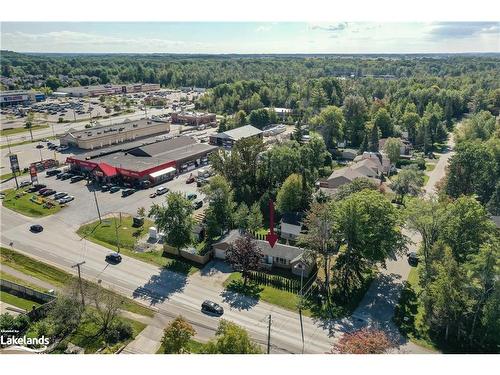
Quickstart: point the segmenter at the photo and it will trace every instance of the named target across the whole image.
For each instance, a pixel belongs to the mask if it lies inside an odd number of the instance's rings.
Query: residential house
[[[408,140],[400,138],[401,145],[400,150],[400,155],[409,155],[412,149],[412,145],[411,144]],[[385,144],[388,139],[389,138],[381,138],[379,141],[379,150],[384,150],[384,148]]]
[[[279,225],[280,237],[286,240],[296,241],[302,229],[302,223],[303,215],[298,212],[292,212],[290,213],[286,213],[283,215]]]
[[[267,241],[261,240],[254,240],[263,254],[261,268],[269,270],[275,268],[288,269],[293,275],[308,277],[315,267],[315,261],[305,256],[305,249],[294,246],[287,245],[277,242],[272,248]],[[226,252],[229,248],[241,235],[238,230],[232,230],[223,238],[218,242],[213,245],[214,257],[220,259],[226,259]]]
[[[364,153],[355,157],[353,161],[356,163],[366,159],[372,160],[373,162],[377,164],[378,168],[379,174],[385,174],[389,173],[391,165],[390,161],[387,156],[378,152],[364,152]]]

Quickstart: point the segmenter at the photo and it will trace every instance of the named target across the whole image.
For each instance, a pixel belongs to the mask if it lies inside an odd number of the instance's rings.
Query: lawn
[[[48,291],[47,290],[39,286],[13,276],[1,270],[0,271],[0,279],[6,280],[26,287],[42,292],[46,293]]]
[[[0,264],[4,264],[10,267],[26,274],[47,282],[61,289],[76,282],[77,278],[70,274],[57,268],[29,257],[7,248],[1,247],[0,256]],[[150,317],[154,316],[154,311],[130,299],[126,298],[123,307],[123,309],[131,312]],[[87,281],[83,281],[91,285],[94,283]],[[107,291],[109,293],[114,293],[113,291]]]
[[[40,304],[34,301],[22,298],[6,292],[4,291],[0,291],[0,301],[14,306],[27,311],[31,311],[33,306],[37,307],[41,305]]]
[[[434,163],[426,163],[426,171],[429,172],[433,171],[435,168],[436,164]]]
[[[428,176],[430,175],[424,174],[423,179],[424,177],[424,186],[426,185],[429,180],[430,177]]]
[[[97,221],[82,226],[77,230],[77,234],[86,239],[115,251],[119,251],[117,245],[120,244],[120,253],[124,255],[181,273],[186,274],[191,274],[199,270],[199,266],[184,259],[161,251],[138,252],[133,249],[139,238],[147,235],[150,226],[155,225],[151,220],[145,219],[144,224],[141,228],[136,228],[132,227],[133,217],[122,215],[122,221],[121,226],[119,218],[111,218],[103,220],[102,225]],[[117,243],[117,231],[119,240]]]
[[[298,311],[298,306],[300,299],[297,294],[275,288],[271,286],[264,285],[260,285],[251,281],[247,281],[247,286],[243,286],[243,280],[241,272],[233,272],[226,280],[224,283],[224,287],[229,290],[254,297],[255,298],[281,307],[293,311]],[[311,312],[308,310],[303,310],[304,315],[310,316]]]
[[[29,129],[27,129],[23,127],[17,127],[19,128],[14,128],[2,130],[0,131],[0,135],[2,136],[6,136],[20,133],[29,132]],[[35,125],[37,126],[32,126],[31,130],[34,131],[49,128],[49,125]]]
[[[4,174],[0,175],[0,180],[3,181],[12,178],[14,176],[12,172],[11,172]],[[18,173],[17,174],[18,177],[26,175],[30,172],[27,171],[26,172],[22,172]]]
[[[99,333],[99,329],[94,322],[88,319],[83,319],[77,329],[69,337],[68,341],[80,347],[84,348],[86,354],[91,354],[104,347],[106,348],[100,353],[115,353],[121,346],[125,345],[134,339],[146,326],[146,325],[140,322],[126,318],[120,316],[119,320],[128,322],[132,325],[133,331],[133,337],[127,341],[121,342],[108,346],[104,341],[103,337]]]
[[[43,207],[46,205],[42,202],[54,202],[49,199],[42,198],[33,193],[27,193],[23,190],[8,189],[3,192],[6,195],[2,201],[3,206],[21,214],[32,217],[42,217],[57,213],[61,208],[59,204],[55,203],[49,208]],[[36,199],[36,202],[32,201]]]
[[[188,349],[189,353],[194,354],[203,354],[204,344],[200,342],[193,339],[190,339],[188,345]],[[162,344],[158,350],[157,350],[156,354],[165,354],[164,351],[164,347],[163,342]]]

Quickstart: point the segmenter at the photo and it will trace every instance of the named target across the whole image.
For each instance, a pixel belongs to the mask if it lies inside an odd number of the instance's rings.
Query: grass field
[[[6,136],[16,134],[27,132],[29,132],[29,130],[23,127],[19,127],[17,128],[5,129],[0,131],[0,135],[2,136]],[[34,131],[49,128],[49,125],[36,125],[31,128],[32,131]]]
[[[0,279],[6,280],[38,291],[43,292],[47,292],[47,290],[34,284],[18,278],[7,273],[1,270],[0,271]]]
[[[126,318],[120,316],[119,320],[128,322],[132,325],[133,331],[133,337],[126,341],[119,342],[111,346],[105,344],[103,337],[99,333],[98,328],[94,322],[88,319],[83,319],[76,331],[72,333],[68,340],[70,342],[85,349],[85,354],[91,354],[104,347],[106,348],[100,353],[114,353],[122,346],[133,340],[146,326],[146,325],[140,322]]]
[[[121,226],[119,218],[111,218],[103,220],[102,225],[97,221],[82,226],[78,229],[77,234],[90,241],[118,252],[118,243],[120,247],[120,253],[161,267],[165,267],[173,271],[185,274],[191,274],[197,271],[199,267],[187,261],[169,254],[159,251],[140,252],[134,251],[134,246],[141,237],[147,235],[149,227],[155,224],[150,220],[145,219],[144,225],[140,228],[136,228],[132,227],[133,219],[131,216],[122,215],[122,221]]]
[[[40,306],[40,304],[34,301],[22,298],[6,292],[4,291],[0,291],[0,301],[25,310],[30,311],[34,305],[36,307]]]
[[[0,264],[4,264],[10,267],[26,274],[47,282],[61,289],[76,282],[77,278],[70,274],[57,268],[24,255],[13,250],[1,247],[0,252]],[[134,313],[151,317],[154,316],[154,311],[130,299],[126,298],[123,304],[123,309]],[[88,281],[85,281],[88,285],[94,285]],[[115,293],[111,291],[106,291],[109,293]]]
[[[17,190],[13,189],[9,189],[2,192],[6,195],[2,201],[3,206],[21,214],[32,217],[42,217],[57,213],[61,209],[60,205],[54,202],[54,204],[51,208],[45,208],[43,204],[36,203],[30,200],[33,197],[46,201],[53,202],[50,199],[42,198],[33,193],[28,193],[23,189]]]
[[[433,171],[435,168],[436,164],[434,163],[426,163],[426,171],[429,172]]]
[[[0,175],[0,180],[3,181],[9,179],[13,177],[13,173],[11,172],[8,173]],[[21,173],[17,173],[18,178],[19,177],[27,175],[30,172],[19,172]]]
[[[292,311],[298,311],[299,297],[297,294],[275,288],[271,286],[263,285],[248,281],[246,287],[243,286],[243,280],[241,272],[233,272],[226,280],[223,285],[229,290],[241,293],[272,304],[279,306]],[[303,310],[304,315],[311,315],[310,310]]]

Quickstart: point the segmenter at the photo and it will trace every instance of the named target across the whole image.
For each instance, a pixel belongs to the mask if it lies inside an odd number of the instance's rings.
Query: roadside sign
[[[30,172],[31,180],[33,184],[37,182],[38,182],[37,174],[37,170],[35,165],[31,165],[30,168]]]
[[[12,154],[10,155],[9,156],[10,164],[12,172],[20,172],[19,165],[17,154]]]

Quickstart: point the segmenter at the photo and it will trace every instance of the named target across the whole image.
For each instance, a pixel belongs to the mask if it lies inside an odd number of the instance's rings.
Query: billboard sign
[[[35,165],[31,165],[30,168],[30,172],[31,180],[33,184],[37,182],[38,182],[37,173],[37,169]]]
[[[17,154],[12,154],[10,155],[9,156],[10,164],[12,172],[20,172],[19,165]]]

